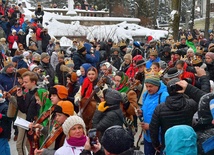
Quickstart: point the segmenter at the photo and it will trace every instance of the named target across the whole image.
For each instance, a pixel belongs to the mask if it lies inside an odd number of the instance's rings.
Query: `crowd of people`
[[[0,41],[0,58],[1,62],[0,85],[0,151],[2,155],[10,155],[10,149],[8,141],[12,137],[11,128],[17,117],[29,121],[28,131],[19,126],[13,126],[15,130],[14,137],[16,144],[16,149],[19,155],[61,155],[65,154],[80,155],[104,155],[132,155],[143,154],[148,155],[161,154],[210,155],[214,153],[213,141],[214,131],[213,127],[214,121],[214,46],[213,34],[210,32],[210,37],[206,39],[202,33],[180,32],[180,40],[175,42],[172,35],[160,41],[154,40],[152,36],[148,36],[145,42],[134,41],[129,43],[123,40],[116,44],[110,37],[107,41],[101,41],[96,39],[87,41],[71,40],[72,46],[65,50],[60,46],[60,41],[50,37],[48,29],[43,27],[43,14],[41,3],[38,3],[35,13],[30,21],[24,19],[24,13],[21,5],[12,7],[2,13],[0,22],[2,34]],[[143,137],[144,152],[137,150],[138,143],[134,145],[134,135],[141,129]]]

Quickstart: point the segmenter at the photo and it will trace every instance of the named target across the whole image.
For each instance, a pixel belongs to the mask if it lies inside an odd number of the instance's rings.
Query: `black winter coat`
[[[55,73],[54,69],[51,64],[47,63],[49,64],[47,64],[41,61],[41,65],[40,63],[39,68],[44,69],[44,73],[46,76],[49,75],[48,80],[49,81],[48,88],[51,88],[49,87],[54,86]]]
[[[18,108],[21,112],[26,114],[26,120],[31,122],[34,121],[35,117],[36,115],[37,117],[40,108],[39,104],[36,103],[36,99],[35,99],[34,95],[37,90],[37,88],[33,90],[26,93],[25,99],[24,96],[17,97],[17,100]]]
[[[81,65],[84,63],[86,63],[86,57],[85,57],[77,52],[78,53],[74,53],[73,57],[74,67],[75,70],[79,70]]]
[[[207,64],[206,62],[207,68],[207,70],[209,74],[209,79],[214,81],[214,62],[210,63],[212,64]]]
[[[115,109],[110,109],[110,108],[105,111],[106,112],[101,112],[97,110],[95,112],[92,120],[93,124],[93,127],[97,129],[97,130],[101,132],[101,135],[103,135],[104,131],[108,128],[112,126],[117,125],[122,126],[123,124],[123,115],[122,111],[119,106]]]
[[[159,129],[161,126],[161,134],[162,144],[164,147],[164,136],[167,129],[176,125],[181,125],[183,124],[191,126],[192,124],[192,120],[193,116],[197,110],[198,109],[198,105],[194,100],[185,98],[182,94],[177,94],[174,96],[169,96],[166,98],[166,102],[157,106],[153,114],[151,122],[149,127],[150,131],[150,134],[152,141],[154,147],[158,147],[160,145],[159,140]]]
[[[46,52],[47,47],[49,43],[49,41],[51,38],[49,34],[45,34],[44,32],[41,32],[40,36],[42,39],[42,48],[43,52]]]

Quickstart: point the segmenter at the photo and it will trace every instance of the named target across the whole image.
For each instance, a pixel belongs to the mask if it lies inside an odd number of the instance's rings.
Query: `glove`
[[[100,90],[99,86],[96,85],[94,88],[95,93],[98,93]]]
[[[103,112],[105,111],[110,107],[108,106],[105,107],[105,105],[106,101],[101,102],[98,106],[98,111]]]

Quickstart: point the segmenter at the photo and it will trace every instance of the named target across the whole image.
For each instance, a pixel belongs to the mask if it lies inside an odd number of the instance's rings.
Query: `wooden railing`
[[[85,10],[81,10],[75,9],[75,10],[77,14],[77,16],[84,16],[99,17],[107,17],[109,16],[109,12],[107,11],[93,11],[87,10],[89,11]],[[61,15],[66,15],[66,14],[68,11],[68,9],[64,9],[52,8],[44,8],[43,10],[47,12],[53,13]],[[29,10],[34,12],[35,10],[35,8],[29,8]]]

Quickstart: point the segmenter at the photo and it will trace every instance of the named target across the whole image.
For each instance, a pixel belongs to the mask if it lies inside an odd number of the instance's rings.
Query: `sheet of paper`
[[[24,119],[17,116],[16,121],[15,119],[14,125],[18,126],[26,130],[30,129],[29,128],[29,124],[32,123]]]

